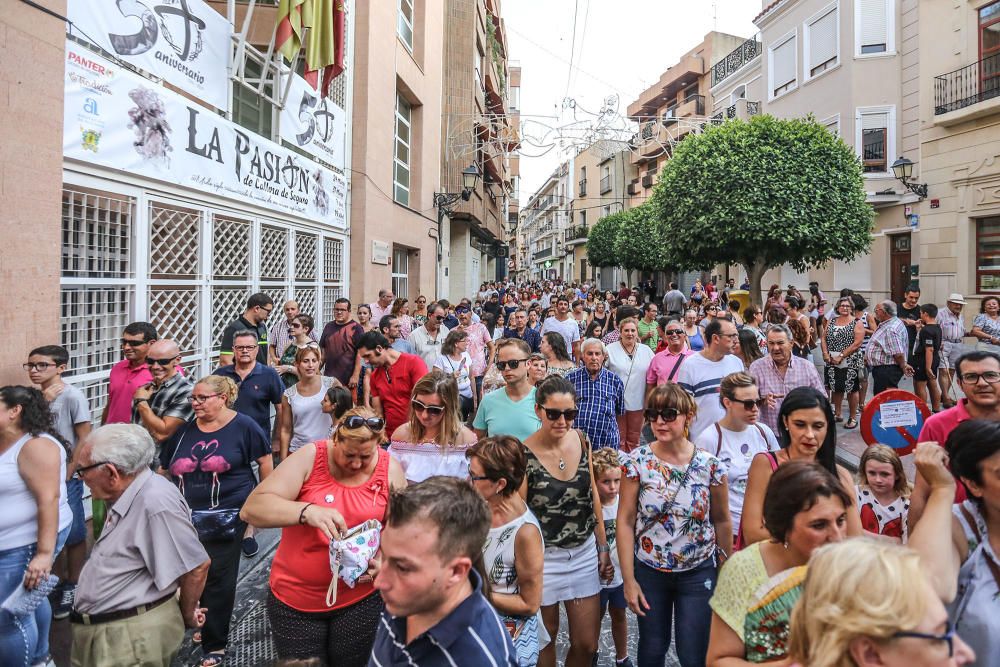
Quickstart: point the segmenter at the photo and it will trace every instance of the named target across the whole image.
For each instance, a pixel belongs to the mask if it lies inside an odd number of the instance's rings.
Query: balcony
[[[684,118],[694,116],[703,116],[705,113],[705,96],[698,94],[686,97],[677,107],[675,113],[677,118]]]
[[[586,191],[587,179],[583,177],[578,183],[578,193],[580,197],[586,196]]]
[[[711,82],[712,88],[741,69],[762,54],[762,43],[755,37],[745,42],[728,54],[721,60],[713,65]]]
[[[537,251],[533,253],[532,258],[533,261],[539,261],[552,256],[553,251],[551,247],[548,247]]]
[[[580,224],[567,229],[565,233],[565,244],[567,248],[569,248],[584,244],[587,239],[589,230],[586,224]]]
[[[600,193],[604,194],[612,190],[611,175],[609,174],[602,177],[600,181]]]
[[[983,103],[1000,97],[1000,52],[949,73],[934,77],[934,110],[936,122],[945,125],[995,113],[1000,113],[1000,100],[993,104],[983,105]]]

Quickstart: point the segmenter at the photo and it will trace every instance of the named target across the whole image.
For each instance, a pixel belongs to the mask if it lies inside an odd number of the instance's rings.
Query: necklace
[[[565,470],[566,465],[564,460],[560,455],[559,459],[558,468],[560,471]]]

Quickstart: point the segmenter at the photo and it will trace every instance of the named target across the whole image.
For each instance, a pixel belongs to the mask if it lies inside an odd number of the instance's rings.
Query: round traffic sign
[[[880,443],[891,447],[901,456],[911,453],[915,449],[920,432],[926,419],[930,416],[931,412],[926,403],[915,395],[904,390],[894,389],[882,392],[869,401],[862,413],[860,424],[862,437],[868,445]]]

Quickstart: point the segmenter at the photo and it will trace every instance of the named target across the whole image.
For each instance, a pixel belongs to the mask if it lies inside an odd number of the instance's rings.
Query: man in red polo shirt
[[[944,410],[928,418],[918,438],[919,442],[929,441],[944,446],[949,434],[960,423],[969,419],[979,419],[1000,420],[1000,355],[986,351],[974,351],[959,357],[955,369],[955,381],[967,397],[961,399],[955,407]],[[930,491],[928,484],[917,472],[909,512],[909,527],[911,532],[922,514]],[[962,502],[966,497],[964,486],[959,482],[956,489],[955,502]]]
[[[378,331],[370,331],[361,336],[357,344],[358,352],[363,360],[372,366],[370,389],[373,409],[386,420],[386,434],[392,434],[396,428],[408,420],[412,388],[428,372],[427,365],[420,356],[401,352],[392,348],[387,338]]]

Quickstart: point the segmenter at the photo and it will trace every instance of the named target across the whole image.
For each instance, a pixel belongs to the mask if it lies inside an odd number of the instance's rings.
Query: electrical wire
[[[563,98],[567,99],[571,80],[573,72],[573,63],[575,56],[576,30],[578,10],[579,8],[579,0],[574,0],[574,5],[573,24],[571,44],[571,52],[567,74],[566,87]]]

